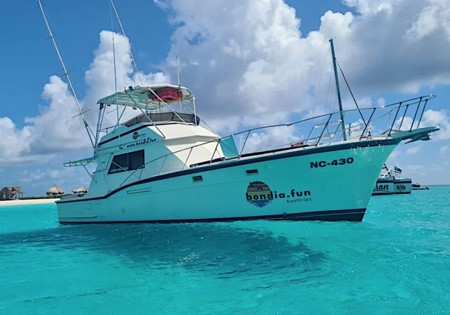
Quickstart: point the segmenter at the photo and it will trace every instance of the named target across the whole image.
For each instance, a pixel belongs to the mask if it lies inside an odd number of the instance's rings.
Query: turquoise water
[[[295,314],[341,313],[364,314],[450,314],[450,186],[432,186],[430,191],[415,191],[410,195],[378,196],[371,199],[366,217],[362,223],[338,222],[273,222],[267,221],[163,225],[141,224],[73,226],[58,226],[55,205],[44,205],[0,207],[0,314],[7,314]]]

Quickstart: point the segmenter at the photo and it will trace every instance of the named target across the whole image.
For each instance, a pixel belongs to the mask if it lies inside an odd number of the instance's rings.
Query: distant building
[[[50,188],[49,188],[47,192],[46,191],[47,196],[54,197],[60,196],[64,194],[64,192],[59,186],[55,185]]]
[[[10,186],[12,187],[4,186],[0,191],[0,200],[13,200],[23,196],[23,192],[21,190],[21,186]]]
[[[77,196],[82,196],[86,194],[88,192],[88,188],[86,186],[82,186],[76,189],[72,190],[73,193],[79,195]]]

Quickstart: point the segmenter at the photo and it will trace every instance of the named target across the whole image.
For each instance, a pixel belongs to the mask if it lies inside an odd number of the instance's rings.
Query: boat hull
[[[378,195],[401,194],[410,194],[412,190],[412,180],[408,178],[401,179],[379,179],[376,184],[374,190],[372,194],[374,195]]]
[[[57,202],[59,222],[63,224],[93,223],[154,222],[163,223],[174,222],[252,220],[258,219],[289,220],[361,221],[363,217],[380,169],[397,143],[375,143],[365,146],[360,144],[354,146],[350,144],[310,149],[296,149],[290,151],[257,155],[236,160],[225,161],[205,166],[200,166],[181,171],[163,174],[147,179],[143,179],[110,192],[103,196],[87,196],[70,199],[63,199]]]

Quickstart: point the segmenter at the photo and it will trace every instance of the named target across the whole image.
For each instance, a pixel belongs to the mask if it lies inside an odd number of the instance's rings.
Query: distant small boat
[[[418,183],[414,183],[413,185],[412,183],[412,190],[429,190],[429,187],[427,186],[423,186]]]
[[[378,178],[374,189],[372,195],[402,194],[410,194],[412,190],[412,186],[413,186],[411,178],[402,178],[398,176],[402,172],[400,168],[396,167],[393,169],[389,169],[385,166],[383,167],[387,171],[379,176],[381,177]]]

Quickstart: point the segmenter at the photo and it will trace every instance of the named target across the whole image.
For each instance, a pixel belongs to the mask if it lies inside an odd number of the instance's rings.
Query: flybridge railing
[[[333,143],[344,140],[342,129],[346,132],[347,140],[351,140],[369,138],[375,135],[389,137],[393,131],[406,130],[410,131],[419,127],[429,100],[435,97],[434,95],[427,95],[398,102],[383,106],[371,107],[347,110],[340,112],[331,113],[304,119],[286,124],[281,124],[255,128],[251,129],[235,134],[234,137],[239,136],[243,137],[242,145],[239,151],[241,155],[245,152],[248,141],[252,135],[263,130],[269,130],[282,127],[286,127],[291,128],[291,134],[297,134],[301,136],[290,137],[294,141],[289,145],[294,146],[315,146]],[[343,121],[341,117],[348,123],[342,128]],[[281,148],[287,143],[279,143],[278,147]],[[310,131],[306,134],[302,133],[306,130]]]
[[[381,139],[390,137],[393,132],[418,129],[422,121],[424,113],[429,101],[435,97],[434,95],[427,95],[383,106],[346,110],[342,112],[337,112],[304,119],[290,123],[273,125],[255,128],[244,131],[225,137],[178,150],[156,158],[146,163],[145,167],[154,167],[154,175],[183,170],[188,168],[211,164],[219,161],[240,159],[247,156],[301,148],[305,149],[333,143],[343,141],[343,129],[346,133],[346,141],[357,141],[374,138]],[[198,155],[193,154],[197,149],[209,145],[214,147],[212,155],[202,161],[198,161]],[[235,154],[225,154],[223,144],[228,143],[231,139],[234,145],[237,141]],[[144,173],[142,169],[138,169],[130,174],[121,184],[125,184],[132,177],[140,180]],[[342,128],[342,116],[348,125]],[[284,135],[284,140],[278,140],[280,134]],[[284,130],[280,133],[282,128],[288,128],[288,134]]]

